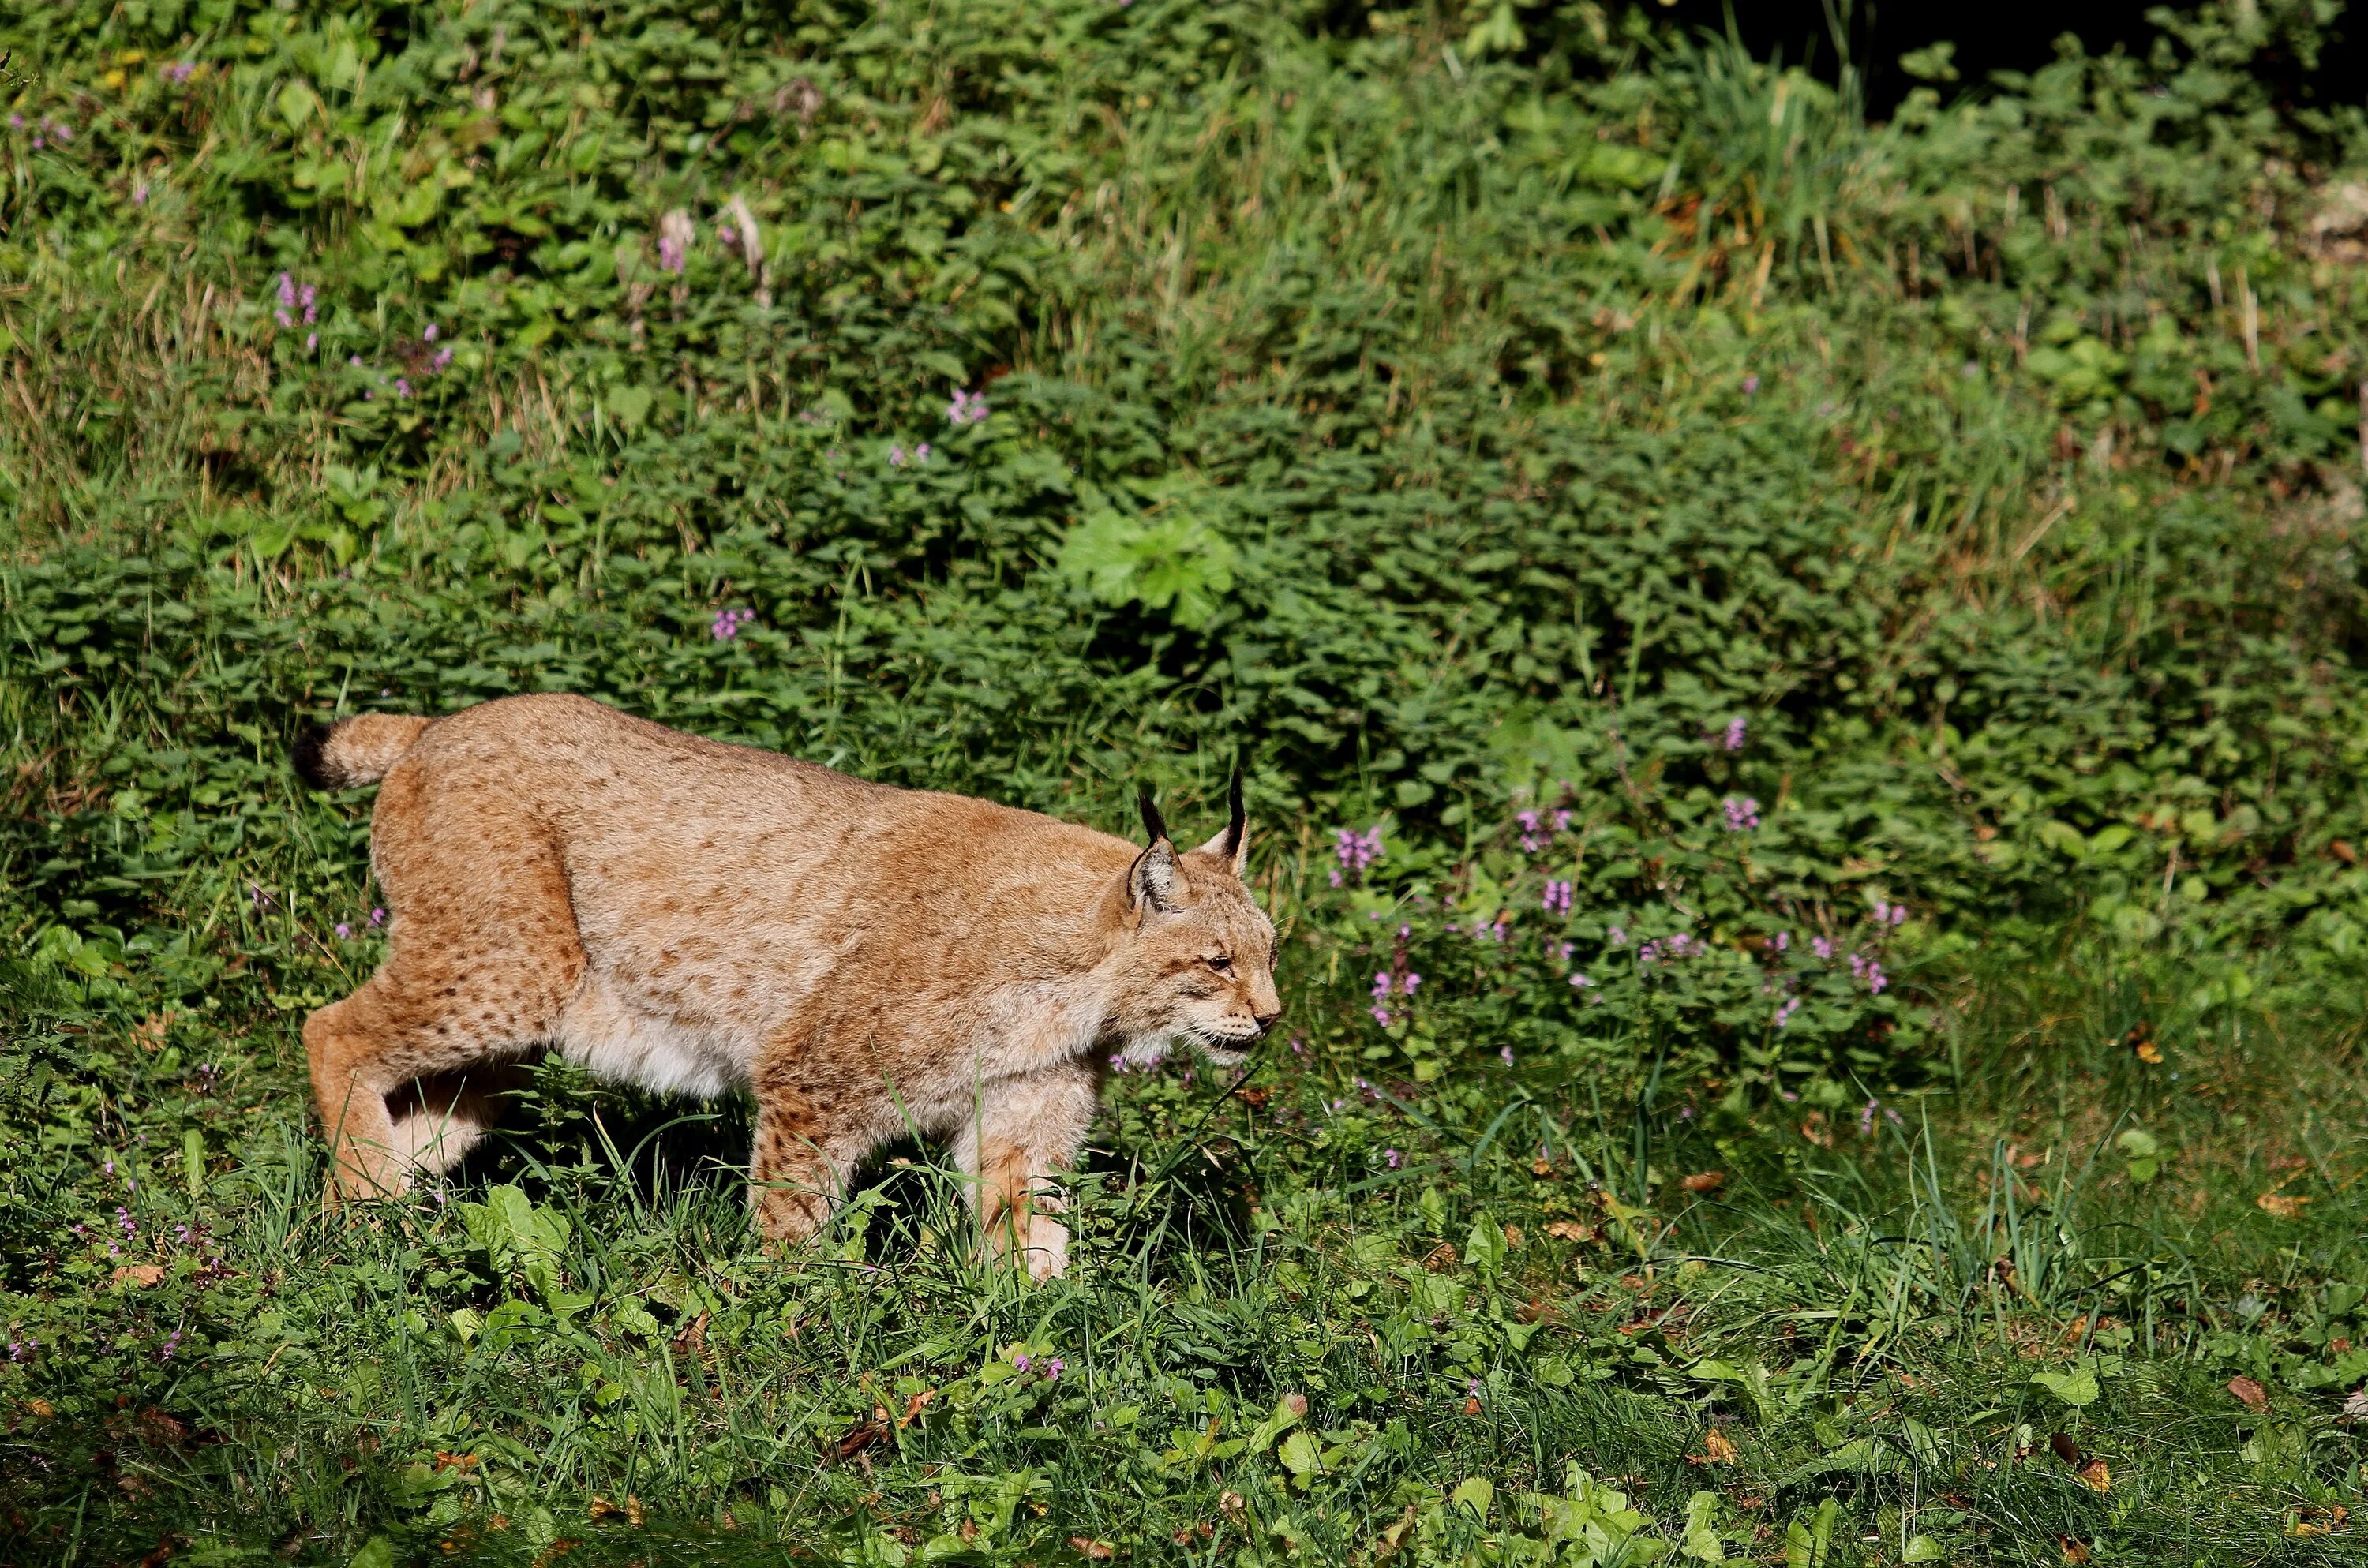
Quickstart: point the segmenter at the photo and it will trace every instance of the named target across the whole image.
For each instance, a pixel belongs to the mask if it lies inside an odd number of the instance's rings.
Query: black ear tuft
[[[1156,801],[1152,786],[1145,782],[1139,787],[1139,805],[1148,842],[1156,843],[1167,837],[1167,829]]]
[[[331,790],[337,787],[326,765],[325,749],[335,725],[317,723],[307,724],[299,733],[292,746],[292,761],[296,773],[315,789]]]
[[[1229,860],[1239,853],[1247,824],[1244,770],[1241,760],[1237,756],[1227,790],[1228,821],[1223,840],[1223,854]]]

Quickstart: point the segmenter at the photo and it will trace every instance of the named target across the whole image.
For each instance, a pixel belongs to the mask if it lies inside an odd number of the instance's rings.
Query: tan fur
[[[1084,827],[973,799],[872,785],[804,762],[684,734],[573,696],[505,698],[435,722],[382,715],[345,722],[299,757],[316,782],[365,782],[382,774],[370,853],[392,917],[387,961],[357,993],[310,1016],[302,1032],[340,1195],[398,1193],[416,1170],[444,1170],[484,1131],[499,1067],[546,1045],[599,1074],[662,1092],[755,1094],[751,1201],[767,1237],[791,1243],[813,1233],[867,1153],[907,1131],[951,1141],[990,1235],[1024,1247],[1039,1278],[1064,1267],[1068,1238],[1047,1179],[1072,1162],[1092,1119],[1110,1052],[1147,1062],[1180,1040],[1228,1064],[1277,1017],[1272,927],[1242,883],[1245,834],[1178,854],[1163,835],[1145,848]]]

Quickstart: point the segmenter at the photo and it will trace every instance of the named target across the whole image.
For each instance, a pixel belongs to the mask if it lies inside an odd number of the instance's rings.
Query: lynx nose
[[[1280,1008],[1264,1014],[1253,1013],[1252,1017],[1258,1037],[1262,1038],[1271,1030],[1280,1017]]]

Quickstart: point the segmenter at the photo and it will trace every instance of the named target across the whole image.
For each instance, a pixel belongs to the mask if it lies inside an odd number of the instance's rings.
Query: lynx
[[[302,1028],[313,1091],[332,1155],[333,1199],[397,1195],[419,1174],[445,1171],[487,1131],[504,1067],[547,1048],[598,1075],[661,1094],[754,1096],[750,1199],[761,1233],[787,1244],[815,1232],[865,1156],[906,1131],[950,1142],[985,1233],[1042,1279],[1065,1267],[1068,1238],[1053,1177],[1076,1158],[1112,1059],[1145,1065],[1184,1042],[1221,1067],[1237,1066],[1279,1017],[1274,929],[1243,882],[1248,837],[1238,771],[1224,832],[1179,853],[1144,789],[1146,846],[982,800],[867,783],[819,766],[676,732],[575,696],[503,698],[443,718],[368,714],[312,733],[297,745],[298,769],[323,789],[380,783],[370,858],[392,917],[386,961],[353,995],[312,1014]]]

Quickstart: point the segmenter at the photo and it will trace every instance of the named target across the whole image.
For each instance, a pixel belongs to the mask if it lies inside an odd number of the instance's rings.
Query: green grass
[[[2142,57],[2082,55],[1867,126],[1850,93],[1602,7],[961,4],[264,5],[76,2],[1,10],[0,461],[0,1559],[29,1562],[979,1561],[1960,1563],[2352,1562],[2362,1536],[2364,1312],[2368,695],[2357,550],[2368,292],[2334,193],[2368,158],[2360,112],[2301,107],[2282,85],[2319,26],[2298,4],[2203,9]],[[439,1191],[352,1221],[325,1212],[295,1028],[376,961],[364,796],[307,793],[284,763],[300,720],[375,708],[435,711],[519,689],[578,689],[683,727],[1120,827],[1140,778],[1197,821],[1247,742],[1258,884],[1282,926],[1290,1030],[1234,1093],[1178,1068],[1115,1078],[1079,1187],[1076,1267],[1039,1290],[976,1256],[935,1151],[896,1150],[824,1242],[769,1259],[744,1223],[745,1106],[655,1105],[543,1064],[498,1139]]]

